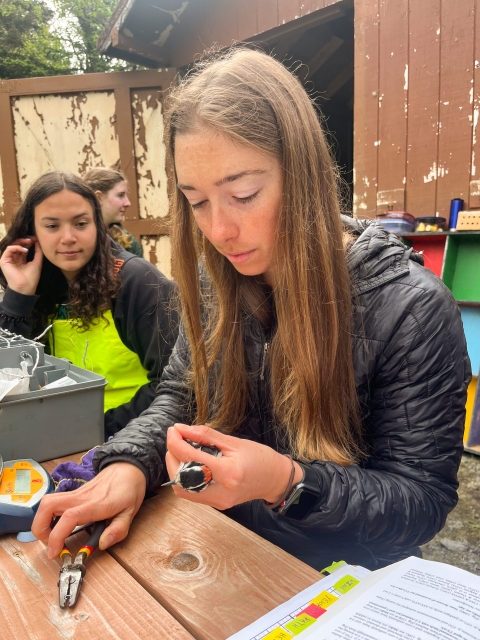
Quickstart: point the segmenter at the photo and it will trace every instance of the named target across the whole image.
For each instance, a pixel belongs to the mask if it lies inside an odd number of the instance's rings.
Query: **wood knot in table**
[[[199,567],[200,561],[198,557],[190,553],[185,553],[185,552],[177,555],[172,559],[171,563],[171,567],[179,571],[186,572],[193,571]]]
[[[80,612],[76,614],[75,614],[74,618],[78,621],[81,622],[89,618],[90,616],[91,615],[85,612]]]

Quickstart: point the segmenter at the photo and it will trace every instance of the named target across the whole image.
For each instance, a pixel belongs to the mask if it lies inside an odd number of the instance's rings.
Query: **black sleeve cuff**
[[[37,295],[25,295],[17,292],[7,287],[2,303],[2,311],[4,315],[13,318],[27,318],[31,313],[35,304],[40,297]]]
[[[124,455],[117,455],[104,458],[99,461],[95,460],[96,455],[95,453],[93,465],[95,473],[97,474],[104,470],[108,466],[117,462],[127,462],[135,466],[141,470],[144,474],[148,485],[148,474],[147,470],[142,463],[139,462],[134,456]]]

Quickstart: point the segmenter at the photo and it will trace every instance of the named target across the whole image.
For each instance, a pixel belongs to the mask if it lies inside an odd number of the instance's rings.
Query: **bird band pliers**
[[[62,609],[74,606],[78,598],[82,582],[86,571],[85,562],[98,546],[100,537],[106,527],[106,520],[94,523],[91,535],[86,544],[80,548],[73,562],[72,561],[73,557],[70,551],[65,545],[59,556],[63,561],[58,583],[59,593],[59,604]]]

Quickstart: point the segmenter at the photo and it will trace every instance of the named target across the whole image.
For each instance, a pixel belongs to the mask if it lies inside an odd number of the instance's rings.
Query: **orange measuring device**
[[[29,459],[15,460],[4,462],[0,455],[0,534],[24,532],[29,531],[41,499],[44,495],[53,491],[53,483],[48,473],[39,463]]]

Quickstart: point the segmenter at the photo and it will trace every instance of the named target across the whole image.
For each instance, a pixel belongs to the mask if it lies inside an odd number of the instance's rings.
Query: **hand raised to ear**
[[[31,236],[24,238],[19,238],[6,248],[0,259],[0,267],[7,281],[8,287],[14,291],[26,295],[34,295],[40,279],[43,261],[43,253],[35,236]],[[33,245],[35,249],[33,261],[27,262],[28,251]]]

